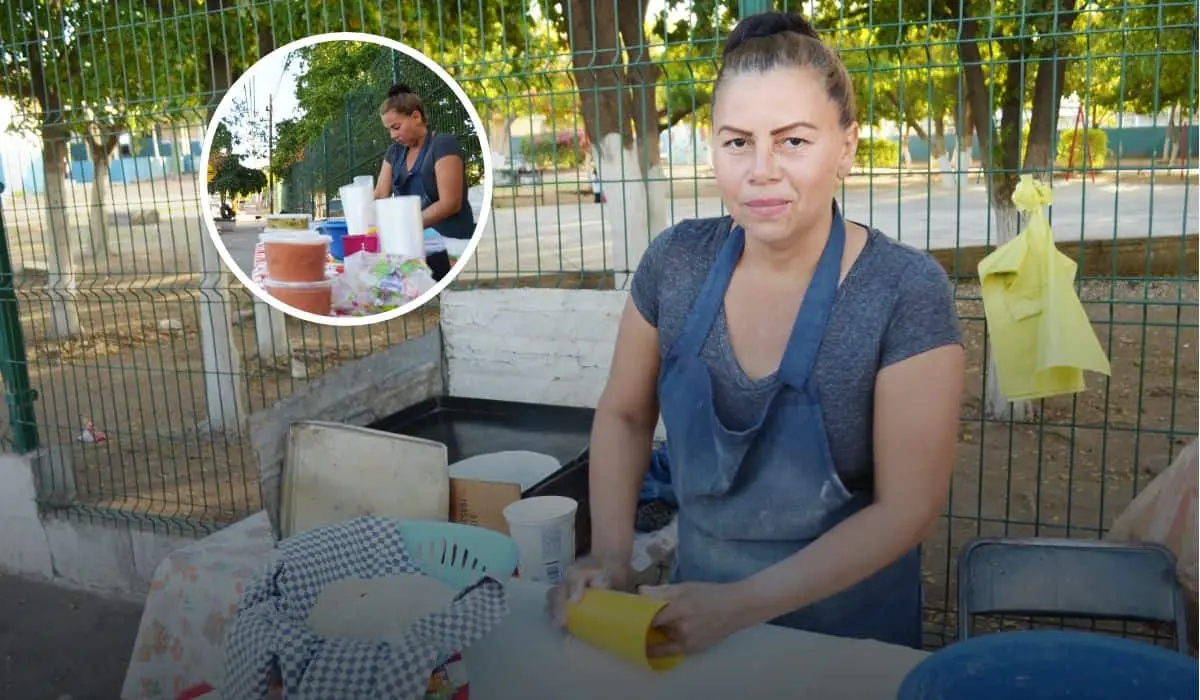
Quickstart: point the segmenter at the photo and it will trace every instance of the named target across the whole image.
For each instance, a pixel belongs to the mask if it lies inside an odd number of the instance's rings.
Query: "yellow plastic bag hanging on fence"
[[[1013,204],[1027,217],[1028,225],[1019,235],[981,260],[978,269],[986,319],[1000,390],[1011,401],[1036,399],[1081,392],[1086,388],[1083,371],[1088,370],[1110,375],[1111,368],[1073,286],[1078,264],[1055,247],[1045,209],[1052,201],[1052,190],[1025,174],[1013,194]]]

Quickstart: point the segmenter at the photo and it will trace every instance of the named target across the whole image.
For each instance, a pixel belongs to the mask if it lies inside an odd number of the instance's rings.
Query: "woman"
[[[650,651],[656,655],[696,652],[746,626],[767,622],[828,634],[921,647],[921,581],[919,546],[942,512],[952,468],[965,363],[952,292],[945,273],[931,256],[842,217],[834,197],[853,165],[858,136],[853,91],[846,69],[800,16],[769,12],[743,20],[728,38],[713,98],[714,174],[729,217],[683,221],[653,240],[639,265],[620,327],[608,383],[599,401],[591,439],[590,478],[593,554],[570,569],[565,582],[549,593],[550,612],[561,625],[565,605],[589,586],[628,589],[635,511],[659,414],[666,426],[673,487],[679,503],[677,553],[670,584],[641,591],[668,601],[654,621],[670,640]]]
[[[426,259],[435,280],[441,280],[452,268],[444,238],[468,241],[474,233],[475,223],[467,195],[468,187],[465,171],[465,160],[457,138],[453,135],[437,133],[429,128],[421,99],[406,86],[401,84],[392,87],[380,109],[382,122],[394,142],[386,152],[374,192],[377,199],[405,195],[421,196]]]

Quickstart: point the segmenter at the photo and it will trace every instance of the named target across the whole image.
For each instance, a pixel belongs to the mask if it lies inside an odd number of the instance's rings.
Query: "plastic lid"
[[[332,286],[336,278],[328,277],[325,280],[313,282],[290,282],[278,281],[268,278],[263,281],[263,286],[268,287],[294,289],[317,289],[328,286]]]
[[[308,245],[329,244],[333,237],[310,230],[285,229],[273,230],[268,229],[259,235],[259,241],[263,243],[286,243]]]

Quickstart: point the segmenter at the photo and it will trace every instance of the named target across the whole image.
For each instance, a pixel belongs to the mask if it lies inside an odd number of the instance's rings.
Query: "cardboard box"
[[[487,528],[507,535],[509,532],[503,514],[504,507],[522,498],[520,484],[489,482],[472,479],[451,478],[450,483],[450,521]]]
[[[582,556],[590,550],[591,540],[590,510],[588,500],[588,475],[586,458],[580,458],[566,465],[523,493],[520,484],[453,477],[449,479],[449,520],[494,530],[506,535],[510,534],[502,512],[506,506],[520,499],[541,496],[562,496],[572,498],[579,504],[575,522],[576,556]]]

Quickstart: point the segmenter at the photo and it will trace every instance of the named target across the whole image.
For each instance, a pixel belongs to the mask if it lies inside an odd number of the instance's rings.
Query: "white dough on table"
[[[463,654],[471,675],[471,700],[612,700],[781,700],[893,700],[905,675],[928,654],[921,651],[874,642],[836,638],[762,624],[739,632],[704,653],[687,658],[671,671],[654,674],[598,651],[552,626],[545,613],[545,585],[513,579],[506,587],[512,615]]]
[[[347,579],[331,583],[322,590],[309,614],[308,623],[313,632],[324,637],[342,637],[368,641],[397,641],[409,627],[428,615],[448,609],[458,592],[433,577],[420,574],[399,574],[372,579]]]

